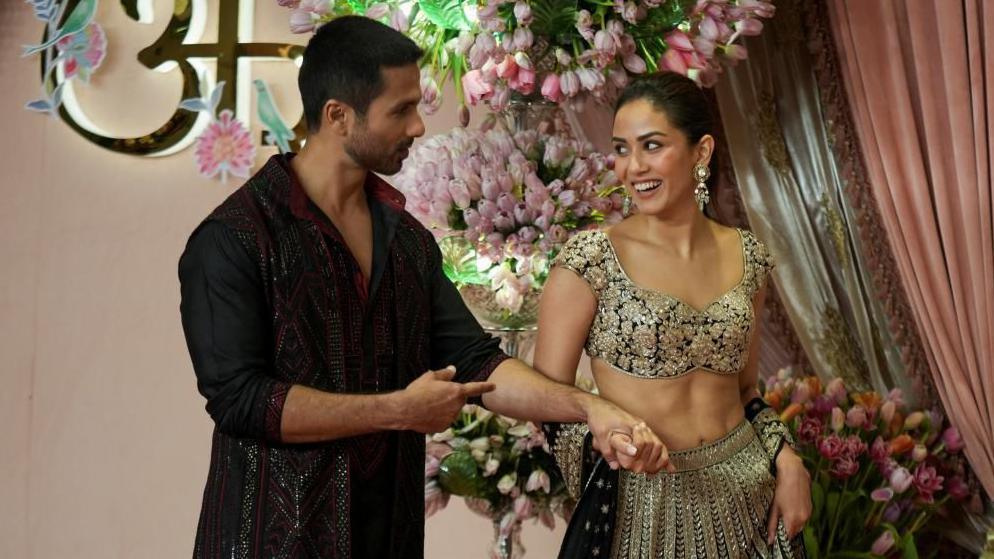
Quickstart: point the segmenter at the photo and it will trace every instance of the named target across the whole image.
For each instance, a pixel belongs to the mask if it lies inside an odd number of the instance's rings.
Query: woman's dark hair
[[[714,122],[707,97],[698,85],[691,79],[673,72],[660,72],[636,78],[622,92],[615,106],[615,113],[628,103],[639,100],[649,101],[655,109],[664,113],[672,125],[683,132],[688,138],[691,144],[695,144],[706,134],[714,135]]]
[[[308,128],[312,131],[318,130],[321,122],[321,112],[328,99],[336,99],[351,106],[360,117],[364,116],[370,104],[383,90],[381,69],[399,67],[417,63],[424,52],[409,38],[392,28],[369,18],[358,16],[344,16],[336,19],[320,27],[307,44],[298,77],[298,84]]]
[[[715,129],[715,122],[707,95],[694,81],[687,77],[673,72],[658,72],[637,78],[628,84],[621,94],[615,106],[615,114],[628,103],[639,100],[646,100],[658,111],[664,113],[671,124],[686,135],[691,145],[695,145],[705,134],[715,137],[715,153],[711,154],[709,167],[710,177],[707,182],[709,190],[714,193],[717,182],[718,168],[717,145],[718,139]],[[710,214],[714,214],[714,205],[709,205]]]

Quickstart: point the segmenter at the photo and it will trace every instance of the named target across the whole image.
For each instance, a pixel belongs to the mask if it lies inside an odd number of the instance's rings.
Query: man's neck
[[[328,156],[329,150],[315,144],[320,141],[313,137],[291,161],[291,167],[308,198],[318,206],[329,217],[342,215],[356,208],[366,205],[364,187],[368,171],[359,167],[345,153],[339,158]]]

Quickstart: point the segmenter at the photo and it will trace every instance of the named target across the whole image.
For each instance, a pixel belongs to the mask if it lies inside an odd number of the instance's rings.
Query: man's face
[[[418,107],[421,97],[420,74],[416,65],[412,64],[407,66],[381,69],[384,89],[370,104],[364,118],[359,116],[345,143],[345,151],[358,165],[367,170],[386,175],[391,175],[400,171],[403,161],[407,156],[414,139],[424,134],[425,130],[424,124],[418,112]]]

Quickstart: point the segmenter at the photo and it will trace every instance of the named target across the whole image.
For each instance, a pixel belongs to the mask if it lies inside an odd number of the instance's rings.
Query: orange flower
[[[781,409],[783,397],[780,391],[769,391],[764,394],[763,399],[772,407],[777,410]]]
[[[857,403],[861,405],[866,409],[875,411],[879,408],[882,402],[882,398],[877,392],[869,391],[870,392],[857,393],[852,395],[852,399]]]
[[[889,452],[891,455],[902,454],[911,450],[914,448],[915,444],[914,440],[907,434],[902,434],[890,441],[889,446]]]
[[[822,386],[819,377],[815,376],[810,376],[807,380],[810,390],[812,399],[814,399],[822,393]]]
[[[904,425],[905,419],[902,413],[898,412],[895,412],[889,424],[885,426],[888,434],[895,435],[902,432]]]
[[[780,418],[782,421],[786,422],[791,420],[803,411],[803,405],[798,403],[792,403],[781,413]]]

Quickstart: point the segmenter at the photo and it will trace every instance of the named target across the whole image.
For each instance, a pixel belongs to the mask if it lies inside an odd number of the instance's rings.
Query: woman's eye
[[[625,146],[619,145],[614,145],[614,150],[617,155],[624,155],[627,153],[627,149]]]
[[[654,150],[658,148],[662,147],[662,144],[658,142],[653,141],[649,141],[644,144],[645,149],[648,150]]]

